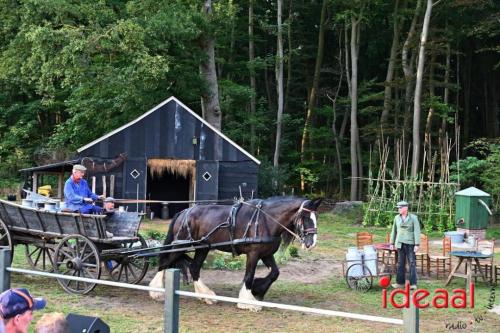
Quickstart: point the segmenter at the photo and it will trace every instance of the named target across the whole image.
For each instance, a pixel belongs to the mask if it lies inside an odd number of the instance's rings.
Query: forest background
[[[170,96],[175,96],[262,161],[259,190],[261,196],[286,193],[320,195],[335,199],[371,199],[380,178],[397,183],[415,181],[440,184],[460,184],[452,189],[474,185],[492,194],[497,208],[500,196],[499,98],[500,81],[500,2],[491,0],[248,0],[244,1],[222,0],[111,0],[89,1],[59,0],[0,0],[0,187],[9,188],[18,185],[20,168],[70,158],[77,148],[137,117]]]

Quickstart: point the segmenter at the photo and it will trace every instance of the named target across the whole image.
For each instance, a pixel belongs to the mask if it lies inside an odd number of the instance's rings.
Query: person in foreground
[[[70,331],[68,322],[62,313],[55,312],[51,313],[44,314],[41,318],[37,323],[35,327],[35,333],[69,333]]]
[[[47,302],[42,298],[33,298],[27,289],[23,288],[14,288],[5,291],[0,296],[0,310],[4,323],[6,333],[27,333],[31,322],[33,319],[33,311],[45,308]]]
[[[98,199],[104,199],[103,195],[99,196],[92,192],[89,187],[87,181],[83,177],[85,174],[86,168],[82,165],[77,164],[73,166],[72,174],[65,183],[64,190],[64,196],[66,205],[66,209],[73,211],[78,211],[84,214],[102,214],[102,209],[100,206],[94,205],[93,202]]]
[[[420,224],[416,215],[408,213],[408,203],[405,201],[401,201],[397,203],[398,213],[394,219],[390,240],[391,250],[396,247],[398,254],[398,264],[396,278],[396,283],[392,285],[395,288],[403,288],[405,283],[406,267],[406,261],[408,260],[410,275],[410,289],[417,289],[416,252],[418,252],[420,243]]]

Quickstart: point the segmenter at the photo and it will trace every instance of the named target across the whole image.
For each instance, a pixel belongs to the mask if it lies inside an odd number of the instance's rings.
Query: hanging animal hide
[[[110,161],[102,162],[103,161],[96,162],[93,158],[87,157],[82,158],[81,162],[87,169],[88,173],[107,173],[123,164],[127,157],[126,153],[120,153],[118,157]]]

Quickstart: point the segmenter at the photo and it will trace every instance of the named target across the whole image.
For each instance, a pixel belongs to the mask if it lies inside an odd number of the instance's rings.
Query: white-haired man
[[[98,199],[104,199],[103,195],[99,196],[92,192],[89,187],[87,181],[83,177],[85,174],[86,168],[82,165],[77,164],[73,166],[72,174],[66,182],[64,189],[64,193],[66,208],[73,211],[78,211],[85,214],[102,214],[102,207],[94,205],[93,202]]]

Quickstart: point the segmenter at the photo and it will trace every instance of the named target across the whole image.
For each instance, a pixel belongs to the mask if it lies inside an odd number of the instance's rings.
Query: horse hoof
[[[252,312],[258,312],[262,310],[262,307],[260,306],[253,305],[241,303],[237,303],[237,307],[240,309],[249,310]]]
[[[207,299],[203,299],[204,302],[209,305],[212,305],[217,303],[217,300]]]
[[[156,292],[149,292],[150,297],[154,300],[157,301],[164,301],[164,293]]]

